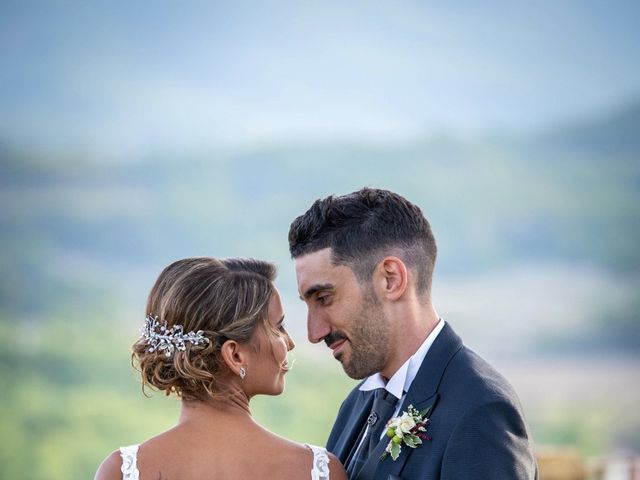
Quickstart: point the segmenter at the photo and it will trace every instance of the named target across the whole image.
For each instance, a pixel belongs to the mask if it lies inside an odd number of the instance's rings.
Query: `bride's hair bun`
[[[277,269],[272,263],[251,259],[218,259],[207,257],[198,257],[176,261],[164,269],[156,281],[148,297],[146,312],[148,318],[157,318],[158,324],[165,328],[162,333],[171,330],[184,332],[185,339],[191,332],[200,332],[207,341],[199,342],[184,341],[179,348],[168,350],[154,347],[150,344],[149,335],[144,335],[133,344],[132,363],[141,371],[143,386],[152,386],[168,395],[173,392],[185,400],[204,400],[217,395],[217,380],[221,363],[219,348],[228,339],[244,343],[250,340],[258,324],[266,320],[269,301],[274,290],[273,283]]]

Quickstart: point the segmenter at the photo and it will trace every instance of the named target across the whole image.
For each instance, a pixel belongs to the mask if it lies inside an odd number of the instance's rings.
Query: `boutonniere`
[[[394,461],[398,458],[401,452],[401,448],[403,444],[411,448],[415,448],[423,443],[423,440],[430,441],[432,438],[426,435],[426,427],[428,420],[427,416],[431,409],[432,405],[420,412],[411,405],[409,405],[408,409],[399,416],[391,418],[386,425],[386,435],[390,440],[381,458],[384,459],[389,453]]]

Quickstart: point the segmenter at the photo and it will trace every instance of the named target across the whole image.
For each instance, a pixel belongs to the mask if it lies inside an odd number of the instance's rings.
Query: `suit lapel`
[[[418,405],[425,403],[436,393],[445,370],[450,360],[462,347],[462,341],[459,336],[455,333],[448,323],[447,322],[429,350],[407,394],[402,406],[402,411],[406,410],[408,405],[412,404],[418,408]]]
[[[417,410],[422,410],[431,405],[435,407],[439,396],[437,392],[441,379],[450,360],[462,348],[462,342],[460,338],[446,322],[444,326],[429,350],[401,406],[400,413],[406,411],[409,405],[413,405]],[[400,456],[394,462],[389,455],[384,460],[380,461],[389,439],[384,435],[363,467],[356,480],[370,480],[374,478],[381,479],[387,479],[390,474],[398,476],[407,460],[414,450],[425,449],[429,447],[428,440],[414,449],[403,445]],[[433,408],[429,415],[433,415]]]

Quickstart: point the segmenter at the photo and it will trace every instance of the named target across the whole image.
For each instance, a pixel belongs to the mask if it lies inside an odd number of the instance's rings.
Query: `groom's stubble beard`
[[[343,360],[344,355],[338,355],[346,374],[353,379],[362,379],[380,371],[384,368],[389,356],[389,323],[380,303],[373,292],[369,290],[364,295],[361,308],[353,318],[351,324],[351,335],[348,339],[351,349],[349,360]],[[335,332],[336,339],[348,338],[340,332]]]

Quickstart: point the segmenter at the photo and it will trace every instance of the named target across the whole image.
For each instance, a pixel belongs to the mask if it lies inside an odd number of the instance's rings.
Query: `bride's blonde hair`
[[[143,336],[133,344],[132,362],[141,372],[143,388],[150,385],[167,394],[174,393],[185,400],[203,400],[216,397],[218,377],[223,363],[219,355],[220,346],[228,339],[243,343],[249,342],[259,324],[267,321],[269,301],[274,291],[273,281],[276,275],[276,266],[268,262],[251,259],[219,259],[207,257],[181,259],[166,267],[158,277],[148,297],[146,315],[156,318],[168,328],[181,325],[185,333],[201,331],[209,343],[193,344],[186,341],[184,350],[176,350],[170,356],[159,350],[150,351],[148,342]]]

